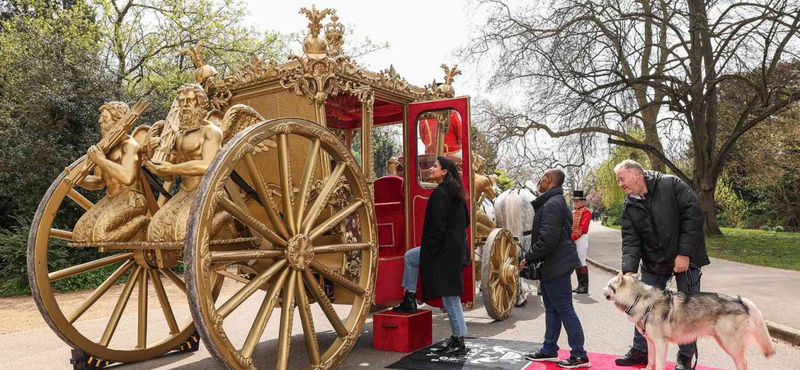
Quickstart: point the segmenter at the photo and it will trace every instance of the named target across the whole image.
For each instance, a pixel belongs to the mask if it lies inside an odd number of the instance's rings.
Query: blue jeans
[[[454,336],[459,337],[467,337],[467,329],[461,303],[460,296],[447,296],[445,297],[441,297],[445,311],[447,312],[450,322],[451,329]]]
[[[467,335],[467,330],[460,298],[459,296],[442,297],[443,306],[448,315],[453,335],[459,337],[463,337]],[[406,290],[412,292],[416,292],[417,283],[419,272],[420,247],[416,247],[407,251],[404,256],[405,266],[403,274],[402,286]]]
[[[689,286],[686,273],[676,274],[676,282],[678,291],[683,292],[689,292],[696,293],[700,292],[700,278],[702,274],[700,268],[692,267],[687,271],[691,275],[693,283]],[[658,287],[663,290],[672,277],[652,274],[650,273],[642,272],[640,280],[646,284]],[[634,329],[634,335],[632,348],[642,352],[647,352],[647,340],[638,330]],[[679,345],[679,353],[689,357],[693,356],[695,352],[695,344]]]
[[[568,336],[568,342],[571,348],[571,356],[583,358],[587,358],[587,353],[584,348],[585,337],[580,321],[574,309],[572,298],[571,276],[571,272],[552,280],[541,282],[542,297],[545,309],[545,319],[546,323],[545,338],[541,350],[544,354],[557,356],[558,348],[558,340],[563,326]]]
[[[402,286],[406,291],[415,292],[416,290],[419,272],[420,256],[420,247],[416,247],[408,250],[405,254],[404,258],[405,262],[405,266],[403,274]]]

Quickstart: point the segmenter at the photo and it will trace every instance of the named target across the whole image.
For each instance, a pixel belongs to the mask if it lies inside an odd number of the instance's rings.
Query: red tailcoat
[[[576,240],[582,236],[588,233],[589,226],[591,219],[591,213],[588,208],[584,206],[582,208],[573,210],[572,240]]]

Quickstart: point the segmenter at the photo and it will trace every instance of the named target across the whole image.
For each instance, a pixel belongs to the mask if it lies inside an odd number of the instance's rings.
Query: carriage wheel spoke
[[[492,284],[492,292],[493,300],[496,306],[499,310],[502,306],[501,299],[502,294],[498,288],[497,284]]]
[[[72,187],[67,194],[67,198],[68,197],[82,208],[87,211],[92,208],[94,204],[78,192]]]
[[[48,276],[51,281],[55,281],[75,275],[100,268],[122,261],[129,259],[133,257],[133,253],[129,252],[127,253],[121,253],[85,263],[50,273]]]
[[[49,237],[68,241],[73,241],[73,232],[70,231],[51,228]]]
[[[277,136],[278,152],[278,161],[280,184],[282,192],[283,212],[285,223],[288,227],[290,235],[293,236],[297,233],[297,226],[295,222],[294,212],[294,208],[292,204],[293,198],[293,186],[290,172],[291,170],[289,161],[288,138],[286,134],[280,134]]]
[[[246,278],[240,276],[236,274],[230,272],[226,270],[215,270],[216,274],[218,274],[222,276],[233,280],[243,284],[246,284],[250,282],[250,280]]]
[[[302,224],[300,229],[302,233],[309,234],[311,229],[315,224],[319,215],[323,209],[329,198],[333,189],[339,182],[346,168],[346,164],[342,162],[337,162],[336,166],[332,172],[331,176],[327,178],[327,179],[317,198],[308,213],[302,221]]]
[[[259,259],[285,257],[285,250],[236,250],[234,251],[217,251],[211,252],[211,263],[219,263],[228,262],[245,261]]]
[[[329,269],[317,261],[312,261],[309,266],[312,269],[316,271],[335,283],[357,295],[360,296],[364,294],[365,290],[344,276],[342,276],[339,272]]]
[[[106,327],[99,344],[106,347],[108,346],[115,331],[124,310],[132,293],[135,284],[138,277],[142,270],[142,268],[137,266],[131,274],[122,291]]]
[[[270,287],[267,294],[262,303],[256,316],[255,320],[245,341],[241,351],[242,356],[246,358],[252,358],[253,353],[264,331],[278,300],[278,294],[283,286],[288,275],[294,272],[290,269],[285,269],[279,277]]]
[[[171,269],[167,268],[164,269],[160,271],[171,281],[185,294],[186,294],[186,289],[184,281],[181,280]]]
[[[318,303],[339,337],[343,338],[348,335],[348,331],[335,311],[331,303],[317,282],[310,270],[306,269],[303,273],[303,277],[311,292],[317,302]]]
[[[298,278],[296,282],[296,299],[298,304],[298,308],[304,333],[305,342],[307,350],[312,366],[316,366],[320,364],[319,346],[313,320],[311,310],[303,281],[300,278],[298,271]]]
[[[128,271],[129,271],[135,262],[133,260],[129,260],[124,263],[110,276],[93,292],[91,296],[86,299],[79,307],[68,316],[68,322],[73,323],[79,318],[101,297]]]
[[[142,349],[146,348],[147,336],[147,321],[148,299],[148,274],[143,271],[139,273],[139,286],[138,309],[138,329],[137,344],[136,348]]]
[[[336,253],[356,251],[362,251],[371,249],[374,243],[351,243],[349,244],[343,244],[325,245],[314,247],[314,254],[321,254]]]
[[[311,231],[309,237],[312,240],[314,240],[332,228],[339,224],[355,212],[362,206],[364,205],[364,200],[358,200],[353,203],[342,209],[328,219],[324,221]]]
[[[513,298],[515,294],[514,289],[516,286],[517,285],[513,283],[515,282],[510,282],[504,286],[507,293],[507,296],[509,299],[510,302]]]
[[[280,333],[278,343],[277,370],[286,370],[288,367],[288,361],[290,353],[290,349],[295,302],[294,303],[295,293],[294,285],[296,284],[297,274],[290,272],[289,281],[283,285],[283,293],[281,305]]]
[[[246,167],[252,181],[257,194],[261,200],[261,204],[267,215],[270,222],[280,236],[285,239],[289,239],[289,235],[282,220],[272,207],[271,205],[269,192],[268,192],[260,170],[259,170],[255,160],[249,152],[244,158]]]
[[[237,292],[217,310],[217,313],[223,317],[227,317],[230,313],[238,307],[264,284],[274,277],[286,264],[286,260],[281,260],[274,263],[268,268],[259,274],[241,289]]]
[[[306,161],[301,184],[299,191],[299,196],[296,202],[295,208],[296,206],[295,222],[299,225],[302,221],[307,199],[308,188],[315,170],[320,146],[320,138],[314,139],[306,157]]]
[[[249,211],[244,209],[237,205],[231,200],[224,196],[219,196],[219,206],[259,235],[264,238],[275,244],[285,247],[287,246],[287,242],[251,215]]]
[[[164,288],[163,283],[156,270],[149,270],[150,280],[152,280],[153,286],[158,298],[161,307],[170,330],[170,334],[175,335],[180,331],[172,309],[166,292]]]

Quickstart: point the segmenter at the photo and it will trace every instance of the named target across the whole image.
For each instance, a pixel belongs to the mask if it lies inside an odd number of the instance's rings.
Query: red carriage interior
[[[460,140],[469,136],[468,98],[452,99],[410,104],[406,107],[378,99],[374,101],[373,122],[374,127],[403,123],[404,109],[408,109],[408,120],[404,132],[405,155],[400,159],[398,176],[383,176],[374,181],[375,208],[378,232],[379,257],[375,304],[402,300],[403,291],[401,284],[404,267],[404,255],[407,250],[420,244],[425,210],[432,188],[422,184],[416,179],[426,179],[427,170],[435,159],[435,154],[417,145],[430,146],[430,140],[436,141],[430,135],[437,132],[436,122],[419,116],[433,110],[451,109],[450,128],[444,138],[447,154],[459,162],[468,200],[470,187],[469,140]],[[326,104],[326,119],[329,128],[349,131],[361,129],[361,104],[356,97],[346,94],[340,94],[329,98]],[[474,302],[474,282],[473,269],[471,265],[464,269],[464,287],[463,302]],[[442,302],[438,299],[427,303],[441,308]],[[408,234],[406,228],[406,217],[412,228]],[[468,229],[468,241],[473,237]],[[420,134],[429,135],[424,139]]]

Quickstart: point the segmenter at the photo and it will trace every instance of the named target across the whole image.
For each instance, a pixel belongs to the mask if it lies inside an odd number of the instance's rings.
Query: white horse
[[[526,184],[526,186],[507,190],[498,195],[494,203],[494,211],[495,221],[498,227],[507,229],[520,241],[520,245],[518,249],[518,255],[522,256],[529,250],[531,243],[531,237],[530,232],[533,223],[534,211],[533,207],[531,203],[536,197],[531,190],[531,184]],[[527,295],[524,291],[521,282],[519,278],[518,292],[515,304],[518,306],[524,305],[527,299]]]

